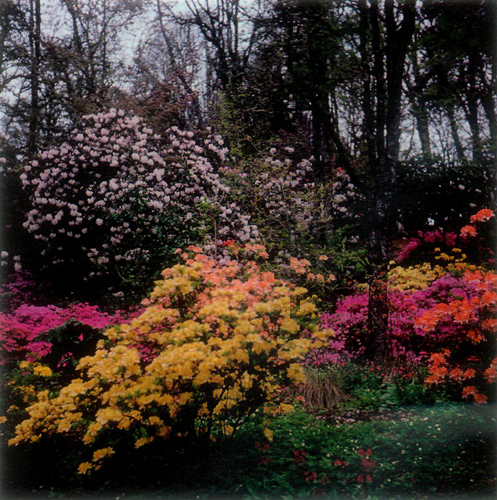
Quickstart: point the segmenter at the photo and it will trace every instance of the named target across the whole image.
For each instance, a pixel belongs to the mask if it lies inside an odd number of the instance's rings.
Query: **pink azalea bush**
[[[17,360],[26,360],[32,362],[41,360],[50,354],[53,347],[53,343],[50,337],[51,332],[66,325],[70,322],[89,327],[96,333],[113,325],[129,321],[137,312],[131,314],[124,311],[118,311],[112,315],[102,311],[98,307],[83,303],[69,305],[63,308],[53,305],[41,306],[22,304],[9,313],[0,313],[0,363],[4,364]],[[79,333],[79,341],[83,340],[83,334]],[[70,342],[78,339],[63,339]]]
[[[420,363],[428,359],[428,354],[441,345],[450,345],[461,335],[457,323],[446,324],[439,329],[436,336],[428,335],[416,322],[419,317],[440,303],[445,303],[456,297],[462,297],[470,301],[479,294],[476,285],[461,278],[447,274],[422,290],[400,290],[392,288],[388,291],[389,314],[389,353],[392,358],[402,359],[411,363]],[[337,335],[330,346],[330,354],[318,356],[313,360],[313,364],[319,364],[328,359],[345,360],[359,357],[365,354],[368,337],[368,314],[369,296],[367,291],[341,299],[333,313],[326,313],[321,316],[323,327],[333,329]]]

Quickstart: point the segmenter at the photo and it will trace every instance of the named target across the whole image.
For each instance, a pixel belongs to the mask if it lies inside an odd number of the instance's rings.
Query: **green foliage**
[[[410,377],[406,377],[395,373],[387,374],[367,365],[350,361],[344,364],[334,364],[327,367],[313,368],[308,368],[308,384],[304,391],[304,399],[307,406],[318,408],[333,408],[335,413],[339,414],[352,410],[372,411],[418,405],[427,405],[445,401],[448,396],[444,388],[435,388],[427,386],[424,381],[428,373],[428,369],[418,368],[417,372]]]
[[[460,494],[472,492],[489,493],[495,485],[495,472],[492,465],[495,430],[495,419],[490,409],[464,406],[439,406],[399,413],[392,421],[360,422],[335,426],[323,421],[319,421],[303,412],[296,412],[280,418],[273,424],[274,440],[260,447],[259,467],[247,477],[251,492],[257,492],[256,498],[277,498],[323,495],[327,498],[411,498],[425,494]],[[452,481],[440,481],[440,477],[449,477]]]
[[[442,227],[448,229],[460,226],[461,222],[467,220],[474,212],[474,206],[492,208],[494,184],[494,163],[481,161],[461,164],[451,164],[440,161],[436,162],[419,159],[414,159],[408,162],[400,164],[393,198],[395,210],[404,228],[410,233],[428,229],[428,219],[432,219],[435,228]]]

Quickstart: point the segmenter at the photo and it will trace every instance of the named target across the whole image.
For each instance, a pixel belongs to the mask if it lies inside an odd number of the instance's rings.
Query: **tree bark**
[[[32,154],[36,153],[39,142],[39,138],[40,126],[39,128],[40,112],[40,76],[41,54],[41,9],[40,0],[30,0],[30,16],[29,20],[30,26],[30,30],[29,35],[31,56],[30,91],[31,95],[29,124],[28,147],[28,151]]]

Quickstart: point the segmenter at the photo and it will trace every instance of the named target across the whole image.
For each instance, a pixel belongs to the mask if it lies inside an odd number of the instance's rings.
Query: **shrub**
[[[58,367],[77,357],[83,346],[97,337],[100,331],[114,324],[129,321],[135,312],[117,311],[112,315],[86,303],[81,303],[60,307],[52,305],[40,306],[29,304],[20,305],[10,312],[0,313],[0,365],[10,365],[17,360],[26,360],[30,362],[47,362],[47,357],[53,361],[53,368]]]
[[[395,259],[398,263],[405,265],[409,263],[424,263],[429,262],[436,263],[437,259],[453,262],[459,258],[451,253],[458,252],[467,256],[463,259],[493,268],[495,263],[494,243],[495,239],[495,220],[493,212],[489,209],[482,209],[469,217],[471,224],[466,225],[459,230],[445,231],[441,228],[428,231],[418,231],[417,236],[405,239]]]
[[[23,168],[20,178],[32,204],[23,225],[40,244],[41,267],[45,269],[47,281],[58,279],[58,284],[73,290],[84,285],[94,294],[98,283],[106,291],[130,293],[135,288],[148,289],[147,277],[152,277],[172,261],[174,249],[187,244],[231,238],[247,242],[257,234],[256,229],[229,198],[228,189],[222,182],[217,171],[227,152],[218,136],[201,136],[172,127],[162,137],[154,133],[141,118],[127,115],[124,111],[112,109],[106,113],[84,116],[80,125],[62,144],[45,151]]]
[[[467,263],[465,256],[459,248],[453,248],[451,254],[439,253],[441,265],[432,266],[426,263],[404,268],[398,266],[390,271],[388,296],[389,322],[387,364],[383,367],[405,376],[419,371],[417,367],[429,367],[429,374],[425,383],[449,386],[455,397],[470,399],[480,403],[488,400],[490,385],[496,380],[495,338],[496,334],[497,288],[497,275]],[[328,349],[314,353],[307,362],[314,367],[351,360],[360,360],[372,342],[368,327],[369,299],[368,292],[359,292],[338,302],[335,313],[322,315],[322,326],[335,330],[336,334]],[[493,217],[493,212],[483,209],[471,218],[473,223],[486,221]]]
[[[366,250],[360,243],[357,234],[359,203],[362,199],[347,173],[341,168],[334,171],[330,180],[324,185],[318,185],[314,182],[312,158],[304,158],[292,147],[273,148],[266,152],[224,170],[226,181],[237,194],[237,198],[245,213],[249,213],[259,230],[261,239],[277,266],[291,256],[304,258],[310,261],[317,274],[327,275],[331,273],[335,274],[338,280],[349,279],[365,270]],[[319,292],[320,287],[311,279],[305,286]],[[317,259],[324,255],[330,258],[325,266]],[[331,292],[328,287],[323,291]]]
[[[449,300],[438,303],[418,316],[415,322],[424,334],[431,335],[442,340],[436,342],[432,349],[429,361],[430,367],[430,375],[425,382],[432,384],[437,384],[447,381],[462,385],[462,397],[480,403],[486,403],[489,397],[482,392],[488,392],[488,385],[497,381],[497,360],[495,348],[497,325],[497,274],[478,271],[473,272],[467,271],[461,280],[477,293],[468,295],[454,293]]]
[[[124,434],[138,448],[158,438],[181,437],[194,440],[233,434],[238,426],[259,407],[283,404],[284,387],[304,379],[304,370],[299,362],[310,349],[323,344],[331,332],[319,329],[316,306],[306,295],[306,290],[275,278],[272,273],[261,271],[254,258],[266,256],[263,247],[248,245],[238,255],[248,260],[223,259],[220,263],[206,256],[200,248],[190,247],[191,255],[183,254],[184,262],[164,271],[149,299],[143,301],[147,309],[131,322],[107,329],[104,340],[99,341],[94,355],[79,360],[80,377],[73,380],[56,394],[41,390],[27,409],[28,417],[17,426],[11,446],[24,441],[35,442],[43,435],[62,434],[95,448],[92,460],[81,464],[79,471],[83,473],[100,467],[103,459],[115,453],[112,444],[116,434]]]

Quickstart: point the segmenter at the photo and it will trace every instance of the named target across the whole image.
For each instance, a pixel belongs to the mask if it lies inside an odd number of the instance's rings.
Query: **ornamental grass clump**
[[[158,439],[178,438],[195,441],[231,435],[256,410],[263,408],[269,413],[291,407],[283,397],[288,387],[304,380],[304,369],[300,362],[311,349],[324,345],[333,333],[319,328],[316,306],[303,288],[275,278],[274,273],[262,271],[256,261],[266,256],[264,248],[258,245],[247,245],[232,259],[216,260],[204,254],[200,248],[192,247],[182,254],[183,262],[162,272],[163,278],[144,302],[145,311],[129,323],[109,328],[97,345],[95,353],[80,360],[78,366],[79,376],[54,394],[42,390],[27,408],[27,418],[18,425],[9,445],[36,441],[45,435],[62,434],[91,448],[88,462],[80,464],[79,473],[85,473],[101,466],[102,460],[116,452],[108,436],[126,435],[136,448]],[[265,429],[266,436],[270,439],[270,429]]]

